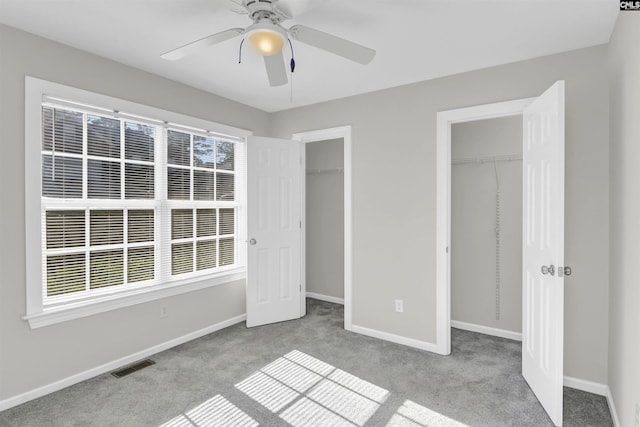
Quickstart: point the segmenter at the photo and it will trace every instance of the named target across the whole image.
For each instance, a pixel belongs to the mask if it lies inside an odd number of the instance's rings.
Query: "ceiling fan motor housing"
[[[285,17],[280,14],[274,6],[274,2],[271,0],[249,0],[245,6],[251,19],[255,22],[258,22],[267,19],[271,20],[275,25],[285,18]]]

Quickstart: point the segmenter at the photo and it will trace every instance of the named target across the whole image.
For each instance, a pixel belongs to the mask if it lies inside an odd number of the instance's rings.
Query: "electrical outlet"
[[[395,306],[396,312],[402,313],[403,311],[403,300],[399,299],[395,300]]]
[[[640,403],[636,403],[635,410],[635,427],[640,427]]]
[[[160,308],[160,318],[164,318],[168,317],[168,309],[167,305],[162,304]]]

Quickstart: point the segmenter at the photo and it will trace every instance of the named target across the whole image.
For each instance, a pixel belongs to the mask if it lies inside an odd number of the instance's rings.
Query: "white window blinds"
[[[130,119],[124,114],[107,114],[101,108],[42,102],[42,144],[41,148],[43,300],[45,306],[119,291],[209,275],[237,267],[238,208],[244,203],[236,188],[244,170],[237,162],[241,142],[186,127],[170,126],[153,119]]]
[[[203,271],[226,268],[235,264],[236,230],[236,223],[238,200],[235,190],[237,176],[235,164],[235,143],[205,135],[170,129],[167,132],[167,208],[170,219],[170,236],[171,248],[170,257],[163,264],[171,264],[171,276],[186,275]]]

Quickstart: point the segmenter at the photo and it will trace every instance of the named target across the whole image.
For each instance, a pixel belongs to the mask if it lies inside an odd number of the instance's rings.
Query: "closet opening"
[[[301,178],[302,226],[301,244],[302,254],[301,277],[303,295],[314,298],[344,305],[344,329],[352,331],[352,231],[351,148],[352,144],[351,125],[292,134],[292,139],[302,142],[302,174]],[[307,313],[304,301],[300,312]]]
[[[304,144],[305,182],[305,249],[305,269],[306,296],[317,299],[340,304],[345,304],[345,284],[344,280],[345,262],[345,242],[344,171],[344,138],[335,139],[314,141]]]
[[[521,341],[522,336],[522,131],[522,115],[509,116],[451,124],[451,268],[451,327]]]

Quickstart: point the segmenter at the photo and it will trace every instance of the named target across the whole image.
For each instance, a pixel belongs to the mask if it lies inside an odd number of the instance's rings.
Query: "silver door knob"
[[[544,264],[541,268],[542,275],[543,274],[550,274],[552,277],[555,273],[555,267],[554,265],[544,266]]]
[[[255,245],[257,244],[257,240],[255,238],[251,238],[249,241],[250,246],[251,245]]]

